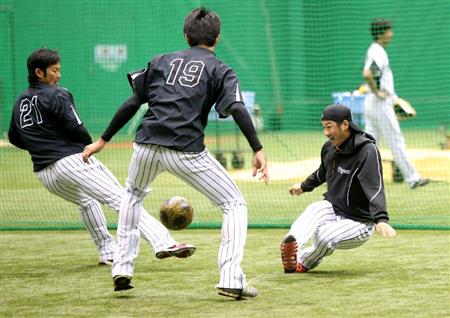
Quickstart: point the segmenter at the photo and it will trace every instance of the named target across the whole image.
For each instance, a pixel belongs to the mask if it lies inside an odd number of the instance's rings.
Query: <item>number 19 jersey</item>
[[[149,63],[147,69],[127,74],[134,91],[141,99],[143,103],[147,102],[149,107],[137,131],[135,141],[139,143],[160,145],[175,150],[187,152],[201,152],[205,148],[204,141],[204,130],[207,124],[208,115],[213,105],[221,118],[229,117],[229,107],[236,102],[243,103],[242,96],[236,74],[232,69],[218,59],[214,53],[206,48],[192,47],[185,50],[157,56]]]

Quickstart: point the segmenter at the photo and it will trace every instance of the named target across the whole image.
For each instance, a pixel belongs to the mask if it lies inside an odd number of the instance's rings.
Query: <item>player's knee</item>
[[[131,196],[136,197],[140,199],[142,199],[151,192],[151,188],[147,187],[143,189],[129,184],[127,184],[125,190],[125,196]]]
[[[223,212],[233,211],[238,209],[247,211],[247,204],[245,200],[246,199],[240,198],[240,199],[236,199],[231,201],[228,200],[226,201],[221,202],[217,205],[222,209]]]
[[[330,250],[334,250],[336,247],[338,243],[336,239],[334,238],[329,238],[331,237],[324,235],[320,235],[322,236],[318,236],[316,240],[317,240],[318,245],[322,247],[323,248]]]
[[[99,209],[99,203],[95,200],[88,200],[90,201],[85,201],[80,203],[79,206],[80,212],[83,213],[88,213],[93,210]]]

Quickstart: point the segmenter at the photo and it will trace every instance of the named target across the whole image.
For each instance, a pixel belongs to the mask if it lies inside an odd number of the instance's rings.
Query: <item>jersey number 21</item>
[[[31,100],[31,101],[27,98],[23,99],[21,102],[19,110],[20,110],[20,122],[21,128],[26,128],[24,127],[30,126],[36,123],[40,124],[43,122],[41,113],[40,112],[38,107],[37,106],[37,96],[33,96]],[[34,114],[32,114],[32,111],[34,111]]]

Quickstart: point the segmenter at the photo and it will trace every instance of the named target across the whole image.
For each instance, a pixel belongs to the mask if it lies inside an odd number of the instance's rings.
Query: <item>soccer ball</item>
[[[193,209],[190,203],[184,197],[175,196],[170,198],[163,202],[160,209],[160,219],[165,227],[171,230],[181,230],[185,228],[192,222],[193,218]]]

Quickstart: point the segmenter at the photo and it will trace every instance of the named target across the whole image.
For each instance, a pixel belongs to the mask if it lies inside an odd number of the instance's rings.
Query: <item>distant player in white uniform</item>
[[[412,189],[417,187],[426,185],[430,179],[422,179],[407,157],[405,141],[400,129],[400,126],[393,107],[397,97],[394,87],[394,80],[385,48],[389,44],[393,37],[392,24],[389,20],[383,19],[374,19],[371,24],[371,33],[374,41],[369,48],[366,54],[363,73],[363,76],[368,85],[370,90],[365,99],[365,130],[374,136],[376,140],[383,138],[389,147],[392,153],[395,162],[399,168],[405,180]]]
[[[247,139],[254,153],[253,162],[253,176],[261,172],[260,178],[268,183],[268,173],[263,148],[258,138],[250,116],[244,105],[237,77],[234,71],[216,57],[214,50],[220,36],[220,18],[215,12],[200,8],[194,10],[186,17],[184,25],[184,35],[190,47],[185,50],[160,55],[153,58],[146,69],[129,74],[129,81],[133,88],[133,95],[118,109],[109,126],[97,142],[86,147],[83,155],[86,160],[93,153],[100,151],[116,132],[124,126],[139,109],[141,104],[148,103],[149,107],[137,131],[127,180],[126,197],[120,211],[118,235],[118,248],[114,258],[112,274],[116,290],[125,290],[133,287],[130,283],[132,278],[138,243],[136,221],[145,197],[151,190],[150,186],[155,178],[163,171],[167,171],[202,193],[223,212],[222,239],[218,257],[220,280],[216,287],[219,294],[237,299],[257,297],[257,289],[247,284],[241,265],[247,231],[247,203],[238,188],[227,172],[205,147],[204,140],[204,130],[207,124],[208,115],[213,105],[222,118],[232,116]]]
[[[13,110],[8,135],[10,142],[17,147],[28,151],[31,157],[35,174],[45,188],[53,194],[79,206],[81,218],[99,251],[99,264],[111,265],[116,246],[113,238],[107,228],[106,220],[100,204],[105,204],[115,211],[119,211],[124,190],[112,173],[95,157],[91,157],[89,165],[83,162],[81,153],[85,146],[93,141],[79,117],[71,93],[58,85],[61,75],[60,57],[56,51],[44,48],[37,50],[30,55],[27,62],[29,87],[17,98]],[[174,256],[183,258],[195,253],[195,247],[188,244],[177,243],[170,235],[169,231],[157,220],[142,209],[139,221],[139,232],[152,246],[158,259]]]
[[[289,192],[293,195],[299,195],[303,193],[312,191],[323,183],[327,182],[327,191],[324,195],[324,199],[310,204],[301,215],[297,218],[284,238],[280,246],[282,264],[285,273],[305,273],[317,267],[325,257],[329,256],[337,249],[352,249],[360,246],[369,240],[375,230],[382,236],[392,237],[396,235],[395,231],[388,223],[389,218],[387,211],[384,189],[381,158],[372,136],[362,131],[352,120],[351,110],[342,104],[326,106],[322,114],[322,125],[324,134],[329,140],[322,146],[321,157],[321,163],[318,169],[305,180],[290,187]],[[305,247],[312,237],[312,246]]]

